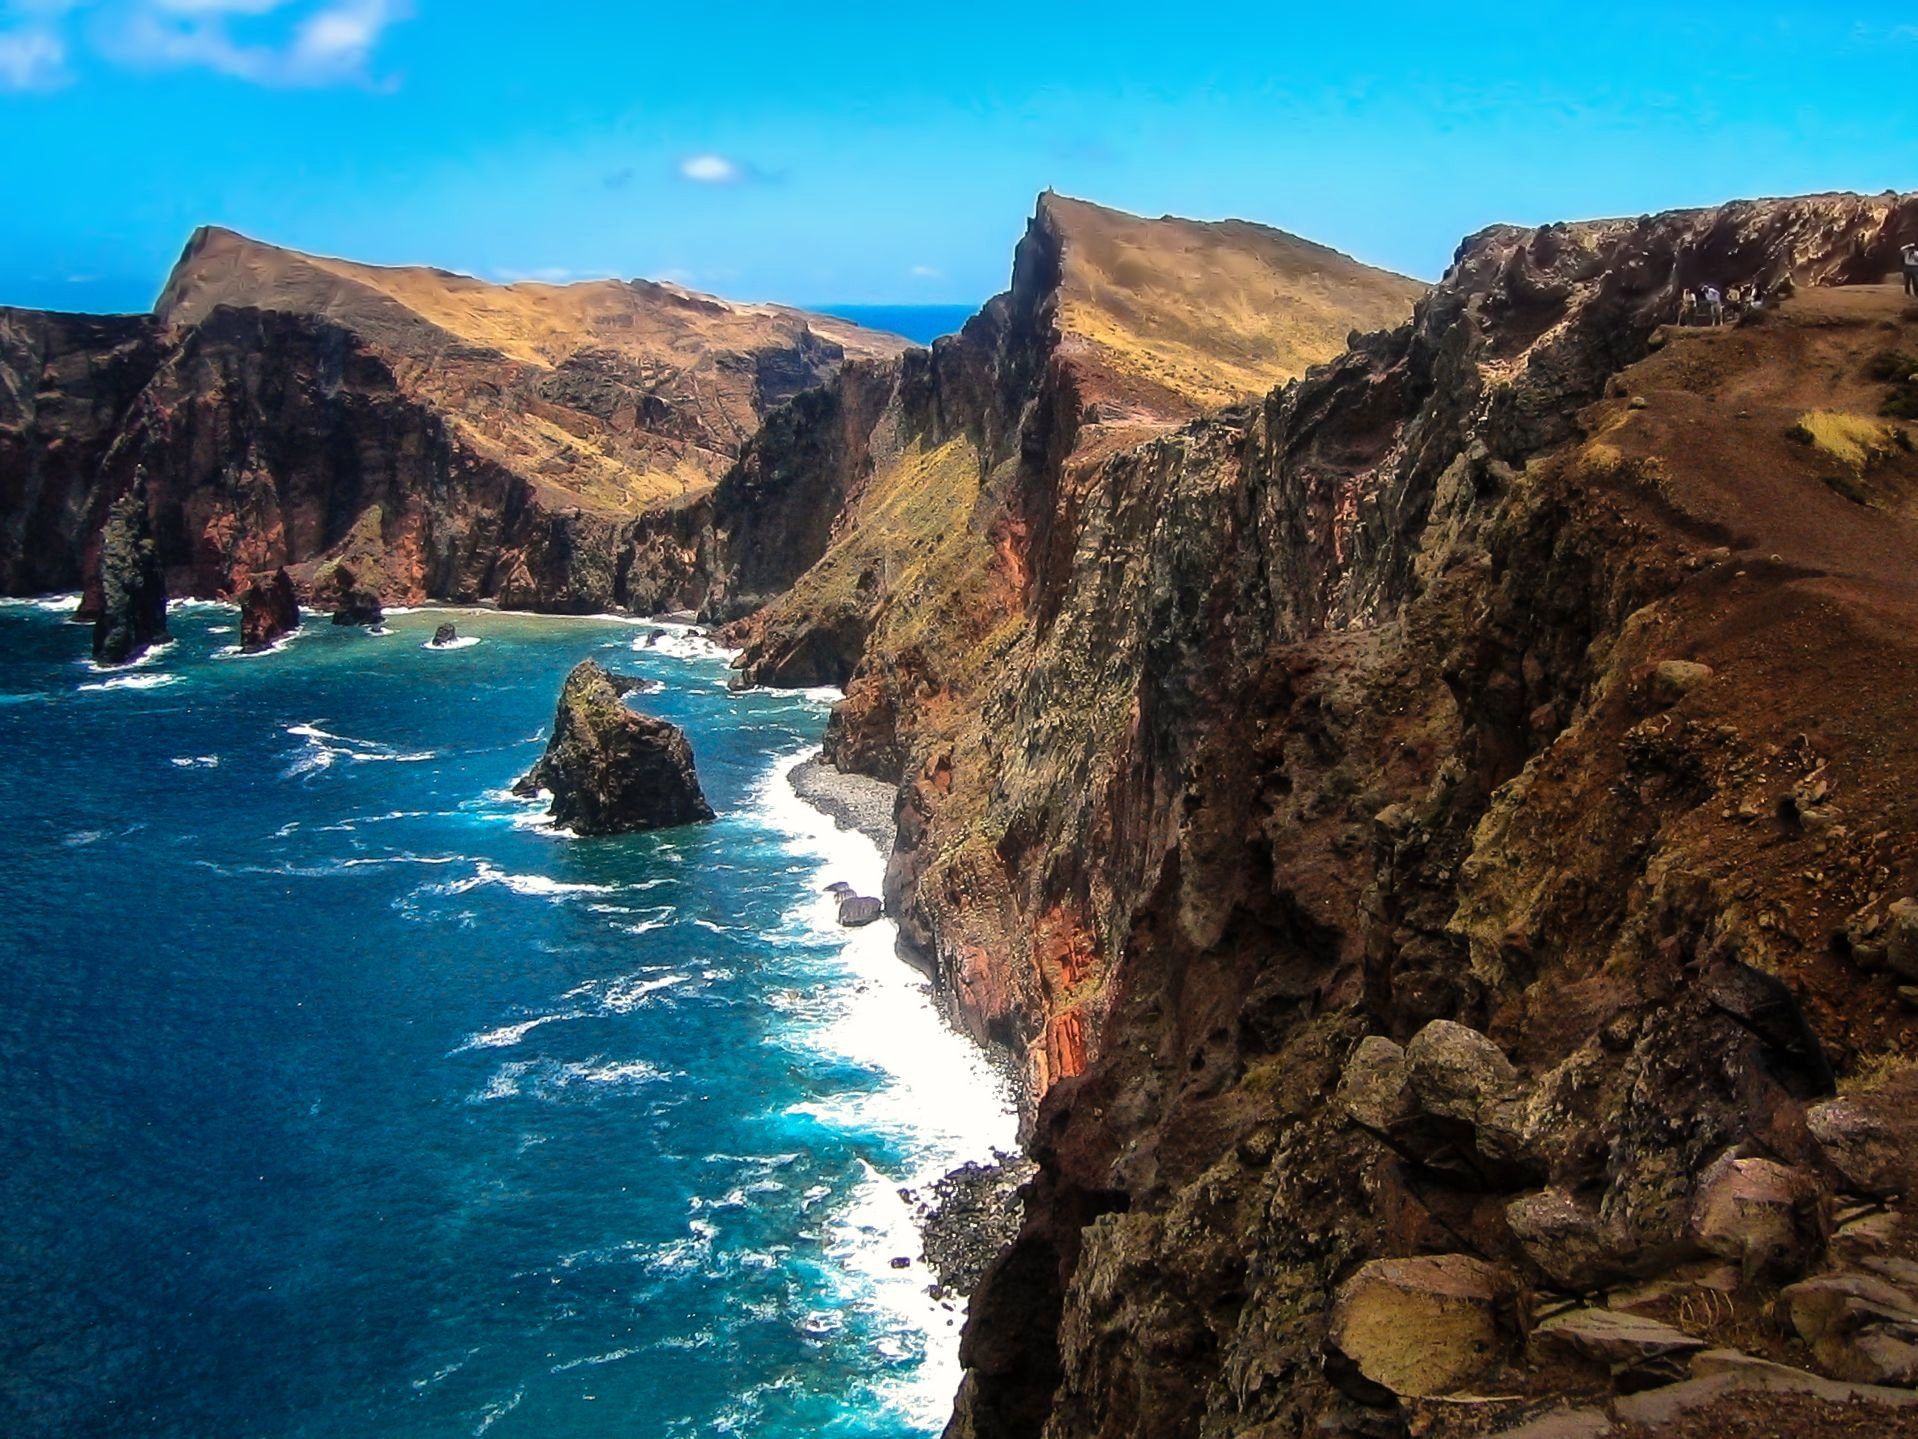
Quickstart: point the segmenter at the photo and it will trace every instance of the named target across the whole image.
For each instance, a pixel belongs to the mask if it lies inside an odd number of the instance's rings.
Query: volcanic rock
[[[530,797],[543,789],[553,792],[550,814],[556,823],[582,835],[607,835],[664,828],[711,820],[715,816],[699,788],[691,747],[681,729],[625,706],[617,679],[591,660],[581,662],[568,674],[559,699],[552,738],[542,759],[514,787],[516,793]]]
[[[1918,1386],[1918,1297],[1876,1276],[1850,1272],[1820,1276],[1784,1290],[1794,1328],[1811,1348],[1820,1365],[1836,1378],[1866,1383]]]
[[[0,309],[0,593],[93,588],[90,541],[135,466],[148,469],[158,557],[170,592],[210,598],[235,591],[239,577],[285,567],[306,591],[326,564],[346,557],[394,603],[492,598],[508,606],[579,612],[696,608],[710,587],[704,560],[715,487],[764,418],[853,362],[886,362],[908,348],[902,339],[780,306],[736,304],[649,281],[496,285],[435,269],[375,267],[284,250],[214,227],[192,235],[150,316],[86,317]]]
[[[1506,1223],[1525,1254],[1554,1284],[1576,1292],[1588,1292],[1618,1274],[1623,1236],[1561,1189],[1550,1189],[1512,1201],[1505,1210]]]
[[[878,920],[883,915],[883,903],[879,899],[851,894],[841,897],[838,909],[838,922],[844,927],[862,927]]]
[[[100,608],[93,627],[92,650],[96,663],[118,666],[139,658],[151,645],[168,639],[166,620],[167,595],[149,519],[148,494],[144,476],[137,477],[129,490],[112,504],[101,538],[99,568]]]
[[[240,621],[241,647],[244,652],[254,653],[268,648],[279,639],[297,629],[301,622],[299,603],[291,578],[283,567],[270,576],[256,575],[249,582],[240,599]]]
[[[1823,1238],[1819,1191],[1808,1175],[1766,1159],[1740,1159],[1727,1154],[1710,1166],[1698,1182],[1690,1226],[1700,1245],[1715,1255],[1741,1263],[1746,1276],[1801,1273]]]
[[[1372,1035],[1362,1039],[1346,1065],[1335,1100],[1356,1123],[1383,1133],[1411,1113],[1413,1100],[1409,1086],[1404,1049],[1384,1036]]]
[[[1685,1377],[1684,1356],[1707,1347],[1705,1342],[1670,1325],[1644,1316],[1590,1308],[1557,1314],[1534,1326],[1529,1341],[1540,1356],[1567,1356],[1607,1371],[1622,1387],[1637,1388]]]
[[[1422,1396],[1448,1392],[1481,1375],[1498,1362],[1504,1346],[1504,1321],[1500,1313],[1512,1296],[1509,1278],[1491,1265],[1468,1255],[1449,1254],[1368,1262],[1341,1287],[1331,1308],[1326,1345],[1353,1365],[1362,1377],[1400,1396]]]
[[[436,628],[430,643],[432,647],[442,647],[452,644],[458,637],[456,626],[450,622],[442,622]]]
[[[1809,1107],[1804,1118],[1808,1129],[1817,1142],[1824,1158],[1839,1175],[1847,1192],[1881,1198],[1918,1193],[1918,1072],[1907,1068],[1880,1083]]]
[[[336,563],[324,569],[314,583],[315,600],[332,608],[332,623],[341,626],[377,627],[383,623],[382,601],[378,585],[361,577],[354,569],[343,563]]]

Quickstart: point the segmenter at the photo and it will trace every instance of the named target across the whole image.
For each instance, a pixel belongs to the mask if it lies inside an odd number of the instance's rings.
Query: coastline
[[[882,856],[890,856],[896,837],[895,809],[896,787],[873,777],[843,772],[832,766],[817,754],[795,765],[786,776],[793,790],[808,805],[832,819],[839,828],[858,831],[878,847]]]
[[[1038,1166],[1019,1148],[1009,1151],[995,1147],[990,1163],[970,1159],[926,1185],[897,1191],[911,1209],[922,1247],[919,1257],[936,1279],[927,1291],[938,1302],[971,1295],[988,1267],[1015,1238],[1023,1218],[1023,1191]],[[882,856],[890,855],[896,836],[894,786],[872,777],[842,772],[817,754],[790,767],[785,779],[799,800],[832,820],[838,829],[856,831],[874,844]],[[975,1040],[959,1022],[933,976],[927,973],[931,1003],[941,1022],[980,1053],[1005,1079],[1015,1096],[1020,1093],[1016,1075],[1006,1056]],[[901,953],[897,961],[925,974],[925,968]]]

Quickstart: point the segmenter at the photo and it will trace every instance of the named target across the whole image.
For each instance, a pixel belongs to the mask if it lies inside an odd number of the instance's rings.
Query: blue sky
[[[1140,212],[1254,218],[1418,276],[1436,277],[1462,235],[1488,224],[1632,213],[1746,195],[1918,186],[1918,10],[1770,4],[1451,5],[1065,4],[729,3],[665,7],[592,0],[0,0],[0,154],[7,158],[6,212],[0,224],[0,303],[83,309],[146,308],[192,227],[213,221],[289,246],[372,261],[432,263],[493,278],[652,275],[743,298],[804,302],[975,303],[1000,288],[1034,194],[1047,186]]]

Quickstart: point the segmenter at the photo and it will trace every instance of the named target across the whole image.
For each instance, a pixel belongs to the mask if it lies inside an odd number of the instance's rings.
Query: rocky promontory
[[[298,629],[301,623],[299,603],[290,577],[283,567],[270,576],[258,575],[252,577],[240,598],[241,649],[248,654],[266,650],[278,640]]]
[[[543,757],[514,787],[514,793],[530,797],[545,789],[553,794],[550,814],[556,823],[581,835],[608,835],[664,828],[711,820],[715,815],[700,789],[691,748],[682,730],[665,721],[628,708],[622,696],[647,682],[616,676],[589,659],[576,666],[567,677],[558,702],[553,734]]]
[[[152,645],[168,639],[166,620],[167,595],[150,523],[146,482],[140,475],[126,493],[112,504],[101,536],[98,574],[100,603],[93,623],[92,652],[97,664],[120,665],[139,659]]]

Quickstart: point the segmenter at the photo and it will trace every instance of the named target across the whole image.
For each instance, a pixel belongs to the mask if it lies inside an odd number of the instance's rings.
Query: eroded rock
[[[1553,1188],[1517,1199],[1505,1208],[1507,1223],[1528,1258],[1556,1284],[1573,1291],[1587,1292],[1619,1274],[1624,1238],[1564,1190]]]
[[[1412,1103],[1404,1048],[1384,1036],[1372,1035],[1362,1039],[1347,1063],[1335,1101],[1357,1124],[1383,1133],[1410,1113]]]
[[[1735,1157],[1728,1152],[1712,1164],[1697,1184],[1691,1216],[1691,1230],[1698,1243],[1709,1252],[1740,1264],[1746,1277],[1801,1273],[1822,1240],[1821,1196],[1815,1184],[1802,1172],[1770,1160]]]
[[[668,722],[626,707],[617,678],[589,659],[575,667],[562,687],[552,737],[543,758],[515,785],[515,793],[531,795],[547,789],[554,794],[550,812],[556,822],[583,835],[604,835],[656,829],[710,820],[715,817],[699,786],[691,748],[683,732]]]
[[[1794,1328],[1811,1348],[1820,1365],[1836,1378],[1872,1384],[1918,1386],[1918,1296],[1877,1276],[1845,1271],[1808,1280],[1784,1290]]]
[[[167,595],[149,518],[146,482],[143,475],[112,505],[102,535],[99,567],[100,609],[94,622],[92,646],[94,660],[101,665],[121,665],[137,659],[153,645],[168,639],[166,620]]]
[[[1634,1389],[1685,1377],[1684,1356],[1704,1348],[1705,1342],[1657,1319],[1634,1314],[1587,1307],[1552,1316],[1535,1327],[1530,1338],[1533,1352],[1545,1358],[1560,1357],[1606,1371],[1619,1386]]]
[[[300,628],[301,618],[297,595],[290,577],[283,567],[270,576],[254,575],[240,598],[241,649],[251,654],[268,648],[279,639]]]
[[[1513,1290],[1506,1272],[1472,1255],[1450,1254],[1368,1262],[1340,1287],[1331,1312],[1327,1343],[1366,1379],[1401,1396],[1423,1396],[1449,1392],[1485,1373],[1503,1356],[1507,1329],[1504,1311]]]
[[[1420,1029],[1405,1049],[1407,1072],[1414,1101],[1421,1111],[1478,1125],[1489,1116],[1495,1107],[1518,1097],[1521,1087],[1518,1073],[1500,1048],[1484,1035],[1462,1024],[1436,1019]]]

